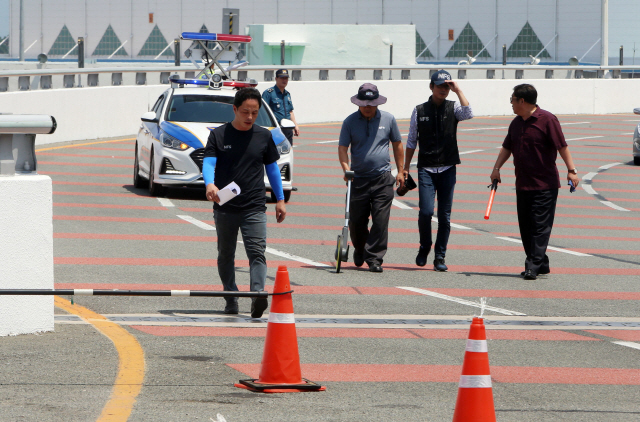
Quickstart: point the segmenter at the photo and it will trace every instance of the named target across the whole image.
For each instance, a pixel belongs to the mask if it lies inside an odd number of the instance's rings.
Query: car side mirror
[[[639,114],[640,116],[640,108],[634,108],[634,114]]]
[[[280,127],[284,129],[294,129],[295,127],[296,126],[294,122],[288,119],[282,119],[280,122]]]
[[[154,123],[158,123],[158,119],[156,117],[156,113],[152,111],[144,113],[141,117],[141,120],[144,122]]]

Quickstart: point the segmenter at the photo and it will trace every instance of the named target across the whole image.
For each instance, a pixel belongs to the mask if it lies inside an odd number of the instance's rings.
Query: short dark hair
[[[513,92],[514,97],[519,99],[523,99],[526,103],[534,105],[537,104],[537,92],[534,86],[527,84],[522,84],[514,87]]]
[[[262,98],[260,92],[254,88],[241,88],[236,94],[234,100],[234,107],[238,108],[247,100],[253,99],[257,101],[260,109]]]

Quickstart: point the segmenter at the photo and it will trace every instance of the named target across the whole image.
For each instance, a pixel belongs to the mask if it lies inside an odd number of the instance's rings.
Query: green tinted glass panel
[[[8,37],[3,37],[5,38],[0,38],[0,42],[4,41],[5,42],[1,45],[0,46],[0,54],[9,54],[9,45],[10,39],[9,41]]]
[[[93,53],[93,56],[109,56],[115,52],[121,44],[120,40],[113,29],[111,25],[109,25]],[[128,56],[128,55],[124,47],[117,51],[116,56]]]
[[[52,46],[47,54],[49,56],[60,56],[64,55],[76,45],[76,41],[74,39],[71,35],[66,25],[64,25]],[[69,55],[77,56],[77,48]]]
[[[445,57],[450,58],[465,58],[470,51],[470,57],[474,57],[485,47],[470,24],[468,22],[458,37]],[[490,58],[491,56],[485,48],[478,57]]]
[[[416,31],[416,55],[420,55],[416,58],[421,58],[425,59],[428,58],[432,58],[434,57],[430,51],[429,49],[424,50],[427,46],[423,39],[420,35],[418,31]],[[422,51],[425,50],[424,52]]]
[[[545,48],[540,55],[537,54],[545,47],[542,43],[531,26],[528,21],[527,21],[518,35],[507,51],[507,57],[514,58],[521,58],[538,55],[538,58],[549,58],[551,57]]]
[[[209,31],[207,27],[203,24],[199,31],[197,32],[202,33],[209,33]],[[201,47],[198,43],[194,48],[195,49],[201,49]],[[204,43],[209,47],[209,43],[207,42]]]
[[[142,48],[138,54],[138,56],[157,56],[161,52],[167,47],[168,43],[164,36],[162,34],[157,25],[155,25],[151,33]],[[161,54],[164,56],[174,56],[173,50],[170,46]]]

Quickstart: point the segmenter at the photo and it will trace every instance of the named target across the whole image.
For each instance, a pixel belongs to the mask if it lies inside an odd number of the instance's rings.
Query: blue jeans
[[[218,238],[217,244],[218,254],[217,262],[219,276],[226,291],[238,291],[235,279],[235,255],[238,231],[241,231],[244,247],[249,260],[250,274],[250,291],[263,291],[265,287],[267,268],[265,256],[266,244],[266,227],[267,217],[264,212],[254,212],[244,213],[240,212],[226,213],[214,210],[214,217]]]
[[[438,223],[438,227],[434,253],[436,258],[444,258],[446,254],[446,250],[450,232],[450,219],[454,190],[456,182],[456,166],[454,166],[441,173],[430,173],[424,168],[418,168],[419,186],[419,216],[418,223],[420,235],[420,245],[424,248],[430,249],[432,245],[431,221],[434,214],[435,197],[437,193],[438,207],[437,213]]]

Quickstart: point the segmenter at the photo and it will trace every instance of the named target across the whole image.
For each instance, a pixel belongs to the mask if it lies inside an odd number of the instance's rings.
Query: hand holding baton
[[[494,179],[491,185],[487,186],[491,188],[489,201],[486,210],[484,218],[486,220],[488,220],[490,216],[493,203],[496,191],[497,191],[498,183],[498,179]]]

